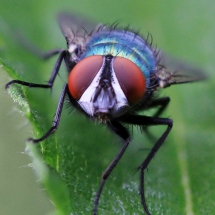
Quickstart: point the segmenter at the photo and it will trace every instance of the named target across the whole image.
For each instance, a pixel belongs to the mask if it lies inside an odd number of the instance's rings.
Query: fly
[[[66,94],[68,96],[71,104],[84,115],[94,121],[99,121],[104,124],[114,133],[118,136],[123,139],[123,146],[104,172],[97,192],[95,196],[93,212],[94,215],[98,214],[98,207],[101,194],[106,181],[126,150],[131,140],[131,136],[124,124],[128,124],[140,126],[165,125],[167,129],[159,138],[145,159],[138,168],[140,172],[140,190],[141,202],[145,212],[149,215],[151,214],[147,206],[144,191],[144,173],[151,160],[162,145],[172,129],[173,123],[172,119],[159,117],[170,101],[169,97],[154,98],[153,93],[159,89],[168,87],[172,85],[196,81],[204,79],[202,71],[187,65],[183,65],[179,62],[172,59],[174,70],[166,68],[169,63],[165,55],[152,46],[149,41],[129,30],[125,30],[118,27],[99,25],[89,34],[81,28],[77,29],[76,23],[74,23],[74,17],[66,14],[60,14],[59,19],[60,27],[67,43],[67,50],[54,50],[45,56],[49,57],[59,54],[50,78],[47,84],[43,84],[31,83],[19,80],[13,80],[6,84],[6,90],[13,84],[17,84],[37,88],[52,88],[63,60],[66,64],[68,72],[68,83],[63,87],[56,111],[54,120],[52,126],[43,136],[38,139],[29,138],[29,142],[38,143],[44,140],[57,130],[60,120],[63,106]],[[153,116],[137,115],[139,111],[149,109],[154,107],[158,108],[156,114]]]

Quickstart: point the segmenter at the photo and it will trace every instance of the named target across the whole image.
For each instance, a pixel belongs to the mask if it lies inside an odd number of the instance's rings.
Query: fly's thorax
[[[80,57],[84,51],[84,47],[80,44],[70,43],[72,44],[69,44],[68,48],[68,52],[70,56],[68,60],[70,62],[74,62],[78,63],[80,61]]]
[[[66,38],[67,42],[67,49],[70,55],[70,59],[69,60],[73,62],[77,62],[76,63],[80,61],[81,54],[82,55],[85,51],[85,46],[89,38],[87,36],[83,36],[77,35],[74,34],[72,38],[71,36]]]
[[[80,61],[73,69],[70,73],[68,80],[69,91],[73,97],[73,98],[77,100],[79,104],[86,113],[91,116],[103,122],[108,121],[108,120],[122,115],[130,109],[134,105],[140,101],[143,97],[146,89],[146,80],[143,74],[139,68],[131,61],[125,58],[116,56],[108,55],[103,56],[99,55],[87,57]]]

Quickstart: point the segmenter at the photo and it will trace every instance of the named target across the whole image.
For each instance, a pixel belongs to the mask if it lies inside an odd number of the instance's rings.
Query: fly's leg
[[[167,119],[151,118],[152,122],[155,125],[167,125],[167,129],[165,131],[158,140],[144,161],[140,166],[138,169],[140,169],[140,189],[141,201],[145,211],[148,215],[152,215],[151,214],[148,209],[146,202],[145,196],[144,185],[144,172],[145,170],[148,166],[150,162],[164,142],[170,131],[172,127],[172,121],[171,119]]]
[[[50,58],[56,55],[61,53],[63,50],[61,49],[55,49],[53,50],[52,50],[48,52],[44,53],[37,51],[38,52],[34,51],[34,52],[38,57],[45,60]]]
[[[164,112],[168,105],[170,101],[170,98],[168,97],[163,97],[161,98],[155,99],[151,101],[149,105],[148,104],[147,109],[154,108],[158,108],[154,115],[152,116],[154,117],[158,117]],[[154,136],[148,129],[148,127],[145,127],[145,126],[141,128],[147,136],[151,141],[155,141],[156,140]]]
[[[57,60],[57,62],[56,62],[50,78],[47,84],[37,84],[23,81],[19,80],[13,80],[6,84],[5,88],[7,89],[9,88],[11,84],[18,84],[30,87],[39,88],[52,88],[54,81],[58,73],[63,59],[65,58],[66,54],[66,50],[65,50],[61,52]]]
[[[159,118],[143,116],[133,115],[128,115],[124,117],[123,116],[121,120],[127,123],[135,125],[143,125],[147,126],[158,125],[166,125],[167,127],[163,134],[161,136],[157,141],[143,162],[138,168],[140,171],[140,190],[141,202],[145,211],[147,215],[151,215],[151,214],[147,206],[146,201],[144,187],[144,172],[148,166],[150,162],[164,142],[172,128],[173,124],[173,122],[171,119],[165,118]]]
[[[17,32],[16,42],[19,44],[26,50],[32,54],[37,56],[38,58],[46,60],[47,59],[48,59],[53,56],[62,52],[62,49],[55,49],[44,53],[43,51],[42,51],[33,43],[24,35],[20,32]]]
[[[54,122],[53,120],[52,126],[47,132],[47,133],[40,138],[38,139],[29,138],[28,140],[29,142],[38,143],[46,139],[47,138],[53,133],[57,130],[59,124],[62,111],[65,98],[65,96],[68,91],[68,85],[66,84],[63,89],[58,104],[55,115]]]
[[[6,84],[5,88],[7,89],[13,84],[17,84],[29,87],[38,88],[52,88],[53,84],[58,73],[63,59],[65,58],[67,51],[65,50],[63,51],[61,51],[61,52],[54,67],[50,78],[47,84],[39,84],[27,82],[19,80],[13,80]],[[29,141],[36,143],[37,143],[44,140],[45,139],[51,134],[56,131],[56,130],[58,127],[62,110],[65,97],[65,96],[68,91],[68,87],[69,86],[65,85],[62,92],[55,115],[55,117],[52,126],[46,134],[42,137],[38,139],[36,139],[30,138]]]
[[[148,105],[150,106],[147,106],[147,109],[156,107],[160,106],[156,112],[153,116],[154,117],[159,117],[167,107],[170,101],[170,98],[168,97],[161,97],[163,98],[159,98],[151,101],[152,102]]]
[[[96,194],[94,202],[93,215],[97,215],[99,202],[102,191],[104,187],[106,181],[113,170],[123,155],[130,142],[130,136],[126,128],[116,121],[111,121],[111,122],[107,124],[110,129],[111,130],[116,134],[121,137],[124,141],[123,145],[121,149],[104,172],[102,176],[101,182],[98,190]]]

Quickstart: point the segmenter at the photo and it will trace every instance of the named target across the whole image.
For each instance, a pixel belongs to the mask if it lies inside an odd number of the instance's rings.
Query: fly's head
[[[101,55],[93,55],[85,58],[78,63],[72,70],[69,76],[68,84],[70,92],[74,99],[76,99],[83,110],[91,117],[103,123],[105,123],[112,119],[122,115],[128,111],[132,105],[136,103],[143,97],[145,90],[146,83],[145,79],[140,70],[134,63],[127,59],[122,57],[114,57],[111,55],[99,56]]]

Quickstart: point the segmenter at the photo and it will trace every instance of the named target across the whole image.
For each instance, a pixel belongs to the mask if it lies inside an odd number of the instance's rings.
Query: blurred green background
[[[188,1],[182,0],[141,1],[137,0],[109,1],[66,0],[62,1],[51,0],[43,1],[26,1],[0,0],[0,57],[13,68],[26,80],[38,80],[43,81],[48,79],[49,74],[55,61],[42,62],[26,52],[15,40],[18,32],[22,32],[28,38],[44,50],[65,47],[65,42],[57,25],[55,17],[61,11],[76,13],[100,23],[112,23],[117,20],[124,26],[130,25],[144,35],[150,32],[153,37],[154,44],[167,52],[200,66],[204,68],[209,78],[207,82],[173,87],[162,92],[161,96],[169,95],[172,101],[164,114],[165,118],[169,116],[174,119],[174,128],[165,144],[150,166],[147,179],[148,193],[157,197],[149,199],[149,202],[155,200],[153,207],[161,208],[161,199],[167,199],[163,210],[163,214],[174,214],[169,208],[175,208],[175,214],[214,214],[215,202],[215,127],[214,123],[215,115],[215,101],[214,97],[215,89],[214,62],[215,30],[214,19],[215,3],[211,0]],[[16,106],[5,90],[4,85],[10,80],[6,74],[0,70],[1,97],[0,110],[0,214],[27,214],[31,215],[46,214],[53,210],[53,206],[39,184],[32,170],[28,165],[31,161],[29,157],[22,153],[25,149],[25,142],[27,138],[32,136],[31,127],[28,122],[17,110]],[[127,159],[123,160],[122,165],[128,165],[128,177],[132,179],[132,171],[137,166],[132,166],[129,159],[140,154],[139,150],[143,145],[145,138],[134,131],[136,142],[139,148],[131,147]],[[44,112],[50,112],[50,117],[47,121],[47,125],[50,124],[59,94],[58,90],[54,90],[51,99],[47,101],[53,102],[51,111],[50,106],[44,107]],[[101,138],[114,138],[103,129]],[[59,89],[61,80],[55,84],[55,89]],[[60,131],[67,128],[61,123]],[[136,192],[135,201],[140,200]],[[39,98],[42,94],[33,94]],[[65,119],[68,113],[64,113]],[[72,114],[67,118],[73,118]],[[81,120],[87,125],[87,121]],[[87,141],[89,137],[85,134]]]

